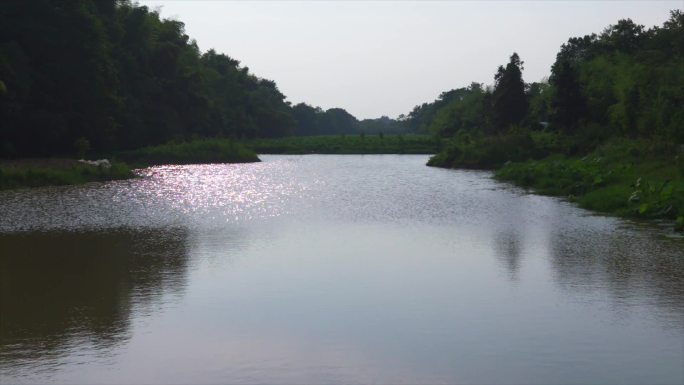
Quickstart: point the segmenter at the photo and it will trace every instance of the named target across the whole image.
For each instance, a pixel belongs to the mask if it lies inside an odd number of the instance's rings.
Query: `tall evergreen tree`
[[[527,114],[528,104],[525,92],[525,85],[522,77],[523,63],[517,53],[513,53],[506,67],[500,66],[495,76],[495,86],[492,96],[492,108],[494,123],[496,132],[502,132],[507,130],[510,125],[519,124]]]

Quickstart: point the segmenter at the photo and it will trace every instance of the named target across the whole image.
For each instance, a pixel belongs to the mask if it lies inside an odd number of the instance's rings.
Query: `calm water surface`
[[[169,166],[141,170],[145,178],[82,186],[0,192],[0,383],[544,383],[684,383],[684,243],[663,237],[657,230],[591,214],[556,199],[532,195],[492,180],[489,173],[426,168],[427,156],[265,156],[260,164]]]

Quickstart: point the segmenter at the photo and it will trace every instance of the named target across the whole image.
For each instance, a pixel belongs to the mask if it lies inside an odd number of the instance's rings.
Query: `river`
[[[263,156],[261,164],[164,166],[139,170],[143,178],[86,185],[0,192],[0,383],[389,383],[594,384],[684,383],[684,243],[666,237],[657,228],[593,214],[555,198],[539,196],[494,180],[488,172],[425,168],[426,156],[403,155],[309,156]]]

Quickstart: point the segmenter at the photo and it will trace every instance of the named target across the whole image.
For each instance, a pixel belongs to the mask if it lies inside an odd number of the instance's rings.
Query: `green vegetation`
[[[560,149],[569,139],[552,133],[542,132],[536,132],[518,128],[506,134],[498,135],[483,135],[476,132],[472,133],[461,131],[448,141],[443,151],[432,157],[428,162],[429,166],[452,168],[492,169],[500,167],[508,162],[542,158]]]
[[[570,157],[563,155],[553,155],[545,159],[506,164],[496,172],[496,178],[511,181],[521,186],[534,188],[538,192],[545,194],[565,197],[585,208],[626,217],[653,218],[664,218],[677,220],[681,226],[684,221],[684,153],[673,143],[617,139],[608,142],[589,154],[581,157]]]
[[[552,67],[548,82],[525,84],[522,79],[523,63],[515,52],[506,66],[500,66],[494,77],[494,86],[486,87],[477,83],[441,94],[438,100],[418,106],[409,114],[407,124],[449,139],[444,149],[428,161],[430,166],[500,169],[496,176],[546,194],[566,196],[583,207],[624,216],[675,219],[680,229],[684,226],[684,186],[682,180],[682,146],[684,138],[684,12],[675,9],[663,26],[647,29],[628,20],[621,20],[605,29],[601,34],[569,39],[561,48]]]
[[[442,93],[436,101],[417,106],[406,116],[359,120],[341,108],[322,109],[303,103],[292,106],[273,81],[257,77],[233,58],[212,50],[201,52],[180,21],[161,19],[158,13],[128,0],[8,0],[0,2],[0,158],[87,156],[95,154],[117,154],[120,159],[142,165],[166,163],[257,162],[256,152],[292,154],[437,153],[428,163],[435,167],[501,168],[497,176],[551,194],[569,196],[584,207],[618,214],[677,219],[682,227],[681,150],[684,135],[684,12],[675,9],[662,27],[647,28],[623,19],[598,34],[572,38],[560,47],[548,79],[528,84],[523,81],[524,63],[516,52],[496,70],[491,87],[476,83]],[[127,166],[116,163],[108,170],[67,161],[59,166],[14,162],[0,166],[1,188],[73,183],[131,176]],[[434,136],[406,134],[428,133]]]
[[[240,139],[300,135],[379,133],[403,133],[406,129],[401,122],[387,117],[360,121],[342,109],[333,108],[326,111],[303,104],[292,107],[274,82],[254,75],[236,59],[214,51],[200,52],[197,43],[186,35],[181,21],[160,18],[158,13],[129,0],[6,0],[0,2],[0,117],[3,127],[0,131],[0,158],[67,157],[119,152],[176,141],[222,137]]]
[[[283,135],[295,126],[291,110],[274,82],[254,76],[236,60],[211,50],[201,54],[196,43],[185,34],[183,22],[173,20],[162,20],[157,12],[125,0],[40,0],[32,1],[8,0],[0,3],[0,78],[6,90],[0,94],[0,121],[4,122],[0,135],[0,156],[7,158],[61,156],[72,156],[88,151],[93,154],[108,153],[188,139],[195,137],[242,137]]]
[[[0,189],[7,189],[53,185],[70,185],[90,182],[123,179],[134,177],[127,163],[140,167],[161,164],[222,163],[234,163],[259,162],[256,152],[244,145],[228,139],[198,139],[189,142],[173,143],[147,147],[119,153],[116,158],[127,162],[116,161],[112,162],[110,167],[90,165],[74,160],[53,158],[47,159],[27,159],[0,163]]]
[[[296,126],[292,133],[293,135],[302,136],[320,136],[324,135],[359,134],[402,134],[410,131],[410,127],[406,126],[403,120],[396,120],[385,116],[375,119],[365,119],[360,121],[343,109],[339,108],[332,108],[325,111],[319,107],[313,107],[304,103],[299,103],[292,108]]]
[[[118,162],[112,162],[111,167],[93,166],[71,160],[59,159],[51,159],[49,160],[26,160],[15,162],[7,162],[0,164],[0,189],[8,189],[54,185],[70,185],[98,181],[125,179],[134,176],[126,164]]]
[[[589,152],[606,139],[617,137],[662,140],[684,143],[684,59],[684,12],[675,9],[663,26],[647,29],[628,20],[621,20],[605,29],[601,35],[594,34],[578,38],[572,38],[562,46],[552,67],[548,82],[525,84],[522,79],[523,63],[515,52],[505,66],[500,66],[495,75],[493,87],[486,87],[479,83],[442,93],[437,101],[418,106],[409,114],[406,124],[445,137],[452,137],[462,131],[486,135],[505,135],[522,127],[531,130],[542,130],[582,137],[586,146],[578,150]]]
[[[426,135],[360,135],[352,136],[314,136],[292,137],[269,139],[257,139],[245,143],[252,148],[258,153],[269,154],[307,154],[311,153],[326,154],[433,154],[440,150],[441,139]]]
[[[118,157],[128,162],[137,166],[143,166],[163,164],[182,164],[205,163],[237,163],[258,162],[259,160],[255,152],[251,149],[242,144],[229,139],[197,139],[189,142],[175,143],[170,143],[119,153]]]

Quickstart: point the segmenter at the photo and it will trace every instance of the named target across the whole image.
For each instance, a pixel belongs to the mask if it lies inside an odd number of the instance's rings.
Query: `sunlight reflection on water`
[[[5,232],[31,230],[70,229],[75,230],[121,228],[162,228],[167,226],[212,227],[219,226],[223,223],[280,216],[288,211],[288,203],[295,198],[301,198],[315,181],[301,182],[290,176],[293,166],[288,162],[272,163],[168,166],[160,166],[137,170],[138,178],[130,180],[105,183],[94,183],[84,186],[49,187],[37,189],[0,192],[0,199],[3,203],[0,213],[0,231]]]
[[[139,170],[140,179],[77,186],[0,192],[0,383],[121,383],[539,383],[682,383],[684,372],[684,246],[662,238],[658,229],[591,214],[557,199],[533,195],[490,179],[490,173],[426,168],[426,156],[264,156],[262,164],[162,166]]]

